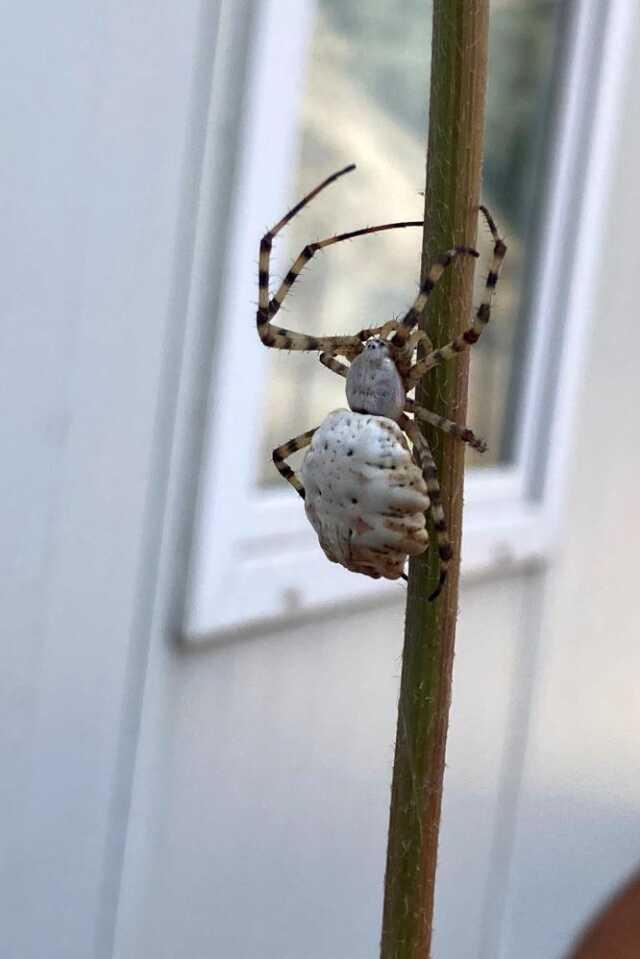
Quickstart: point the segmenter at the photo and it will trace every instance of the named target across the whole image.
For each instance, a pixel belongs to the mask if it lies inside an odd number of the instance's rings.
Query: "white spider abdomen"
[[[401,576],[408,556],[421,554],[429,546],[424,514],[430,504],[422,471],[413,462],[406,438],[396,423],[389,418],[340,409],[329,414],[315,433],[302,465],[301,474],[305,489],[305,510],[327,557],[352,571],[378,578],[396,579]]]
[[[374,337],[367,341],[363,350],[352,362],[347,373],[346,384],[347,399],[352,410],[360,412],[364,412],[397,420],[404,408],[406,396],[401,377],[391,356],[388,345],[382,340]]]

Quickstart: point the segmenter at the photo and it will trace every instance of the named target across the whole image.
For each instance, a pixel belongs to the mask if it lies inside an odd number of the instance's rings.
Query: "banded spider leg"
[[[277,326],[272,322],[288,293],[303,269],[317,251],[331,245],[361,236],[396,229],[423,226],[423,221],[405,221],[364,228],[330,237],[307,245],[298,256],[273,297],[270,297],[270,261],[273,239],[287,223],[324,189],[339,178],[355,169],[355,164],[351,164],[328,177],[312,190],[261,238],[259,257],[259,302],[257,314],[257,328],[261,341],[268,347],[290,350],[311,351],[322,351],[350,356],[361,350],[363,335],[314,337]],[[365,331],[364,338],[369,336],[371,332]]]

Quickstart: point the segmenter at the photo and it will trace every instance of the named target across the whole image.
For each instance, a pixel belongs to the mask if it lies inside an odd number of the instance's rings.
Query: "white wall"
[[[122,902],[118,957],[228,955],[271,957],[370,957],[377,952],[402,633],[402,605],[352,612],[188,653],[160,643],[152,650]],[[510,694],[530,660],[525,616],[529,582],[517,580],[467,592],[456,672],[455,706],[448,775],[438,935],[453,936],[465,955],[476,956],[484,930],[485,890],[494,850],[497,798],[505,787],[503,761],[521,712]],[[453,902],[461,887],[469,906],[469,920],[460,928]],[[486,669],[492,677],[489,688],[481,691],[476,679]],[[480,619],[486,627],[480,638],[473,626]]]
[[[218,10],[217,2],[146,0],[133,4],[72,0],[51,4],[28,1],[3,10],[1,76],[4,147],[2,151],[0,258],[2,264],[0,342],[2,469],[0,473],[0,589],[1,593],[0,744],[2,759],[0,877],[0,954],[11,959],[110,956],[135,727],[156,572],[155,568],[190,265],[197,188],[205,130],[193,117],[205,115]]]

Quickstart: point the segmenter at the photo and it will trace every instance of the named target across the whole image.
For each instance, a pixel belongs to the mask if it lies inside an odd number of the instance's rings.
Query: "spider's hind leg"
[[[274,450],[272,455],[274,464],[279,472],[293,487],[304,500],[305,497],[305,489],[300,479],[291,467],[284,461],[294,453],[305,448],[310,444],[311,440],[317,429],[317,427],[293,438],[286,443]]]
[[[440,593],[446,581],[450,561],[452,557],[452,548],[449,540],[445,516],[441,501],[441,495],[436,465],[427,440],[421,433],[415,423],[403,414],[398,421],[399,425],[407,434],[414,445],[427,487],[427,491],[431,502],[430,510],[438,544],[438,553],[440,561],[440,573],[438,583],[428,598],[430,602],[436,599]]]

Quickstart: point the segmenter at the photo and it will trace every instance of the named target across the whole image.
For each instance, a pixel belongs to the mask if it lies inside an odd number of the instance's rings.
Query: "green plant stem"
[[[430,956],[437,852],[457,610],[463,491],[464,448],[459,442],[425,427],[437,464],[453,552],[446,586],[436,603],[426,600],[438,578],[438,553],[435,543],[425,556],[412,561],[410,570],[389,830],[381,952],[382,959],[423,959]],[[435,255],[457,244],[476,245],[487,60],[488,0],[434,0],[430,108],[422,266],[423,278]],[[443,278],[431,299],[422,325],[436,345],[447,342],[468,325],[472,310],[473,260],[461,257]],[[419,402],[462,423],[466,416],[468,377],[468,353],[462,353],[457,360],[432,370],[418,390]]]

